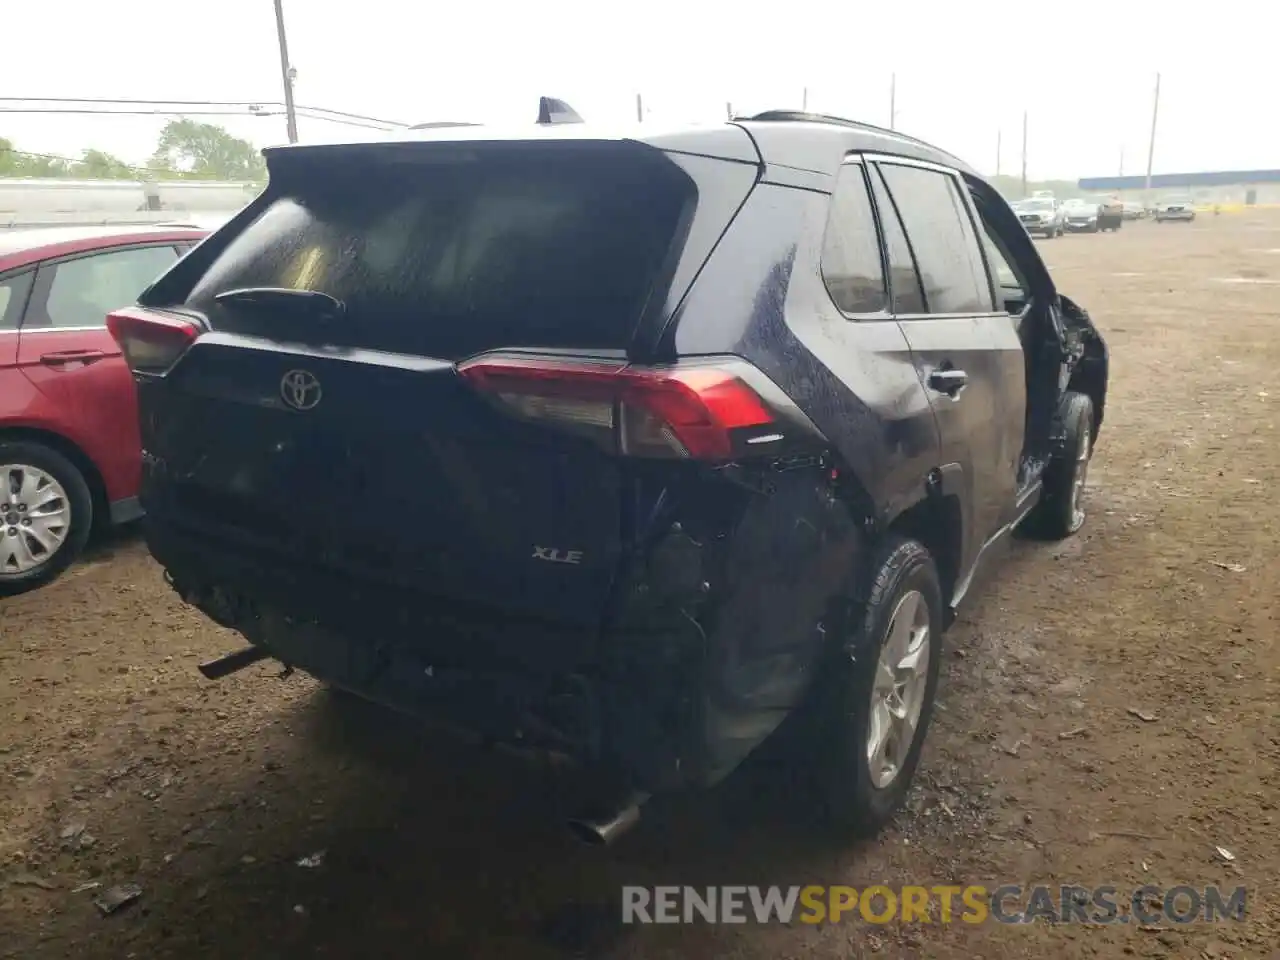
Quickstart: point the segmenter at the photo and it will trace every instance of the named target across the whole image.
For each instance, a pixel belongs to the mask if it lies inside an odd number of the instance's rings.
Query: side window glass
[[[141,292],[177,260],[177,252],[174,247],[166,245],[128,249],[93,255],[57,264],[48,295],[42,325],[56,328],[103,327],[107,313],[135,302]]]
[[[887,184],[899,212],[918,265],[930,314],[986,313],[994,309],[983,259],[967,208],[963,205],[954,176],[929,169],[886,163],[881,166]]]
[[[896,315],[922,314],[927,311],[918,270],[900,220],[878,170],[872,178],[873,191],[885,236],[885,243],[888,254],[892,305],[892,312]]]
[[[10,330],[17,329],[29,294],[34,274],[31,269],[0,281],[0,330]]]
[[[828,292],[838,307],[846,314],[864,314],[882,312],[886,307],[887,300],[878,234],[862,166],[858,164],[847,164],[841,167],[831,203],[822,256],[822,273]]]
[[[1005,253],[999,237],[984,222],[984,232],[983,239],[987,257],[995,274],[997,283],[1002,290],[1014,291],[1025,296],[1028,292],[1028,286]]]

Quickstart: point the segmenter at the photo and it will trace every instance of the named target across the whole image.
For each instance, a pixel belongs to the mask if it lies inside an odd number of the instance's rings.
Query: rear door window
[[[34,271],[28,270],[0,280],[0,330],[14,330],[19,325],[31,286]]]
[[[166,245],[137,247],[95,254],[41,267],[41,276],[47,270],[54,271],[42,304],[33,303],[23,323],[24,327],[65,329],[105,327],[106,314],[121,307],[134,304],[144,289],[175,262],[178,256],[174,246]]]
[[[215,329],[416,353],[455,360],[490,349],[513,346],[625,349],[646,306],[656,298],[693,183],[669,160],[629,143],[624,150],[563,151],[544,149],[512,150],[498,158],[475,151],[451,160],[396,162],[363,154],[360,161],[303,157],[272,174],[275,200],[220,254],[190,292],[186,303],[206,316]],[[252,286],[317,290],[343,302],[344,318],[320,330],[305,317],[285,317],[271,306],[214,301],[218,293]]]
[[[840,170],[831,203],[822,256],[822,275],[832,299],[843,312],[849,314],[869,314],[886,310],[887,298],[879,238],[862,164],[846,163]]]
[[[923,284],[927,309],[930,314],[991,313],[994,305],[982,253],[968,209],[963,200],[955,177],[939,170],[886,162],[880,166],[908,237]]]
[[[926,312],[923,290],[918,270],[895,206],[886,189],[879,170],[872,177],[873,192],[879,212],[889,262],[892,311],[895,315],[922,314]]]

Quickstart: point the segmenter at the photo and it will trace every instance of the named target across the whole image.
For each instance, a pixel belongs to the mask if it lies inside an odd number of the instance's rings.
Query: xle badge
[[[558,548],[534,546],[533,551],[533,559],[551,562],[570,564],[580,564],[582,559],[582,550],[566,550]]]

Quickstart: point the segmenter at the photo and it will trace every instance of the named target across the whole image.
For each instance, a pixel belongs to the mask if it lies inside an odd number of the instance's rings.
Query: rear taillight
[[[703,363],[664,368],[638,368],[621,363],[514,357],[481,357],[458,366],[461,377],[512,415],[586,436],[615,453],[629,456],[727,461],[752,442],[773,439],[774,416],[764,399],[733,370],[735,360],[720,364]]]
[[[168,371],[195,340],[201,331],[197,325],[189,321],[156,313],[141,307],[129,307],[110,313],[107,317],[107,326],[112,336],[120,345],[127,363],[132,370],[139,373],[162,374]]]

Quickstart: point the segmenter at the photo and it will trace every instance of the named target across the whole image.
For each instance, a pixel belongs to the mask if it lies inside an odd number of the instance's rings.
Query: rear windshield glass
[[[659,154],[629,143],[586,152],[543,149],[509,150],[501,157],[465,154],[446,162],[424,162],[428,147],[411,162],[392,162],[370,154],[325,162],[319,157],[299,157],[273,174],[277,197],[213,262],[189,294],[187,304],[205,314],[215,329],[417,353],[453,360],[498,347],[523,346],[625,349],[665,269],[692,185],[685,175]],[[255,286],[321,291],[343,302],[346,316],[319,329],[297,310],[285,310],[278,300],[251,304],[213,301],[218,293]]]

